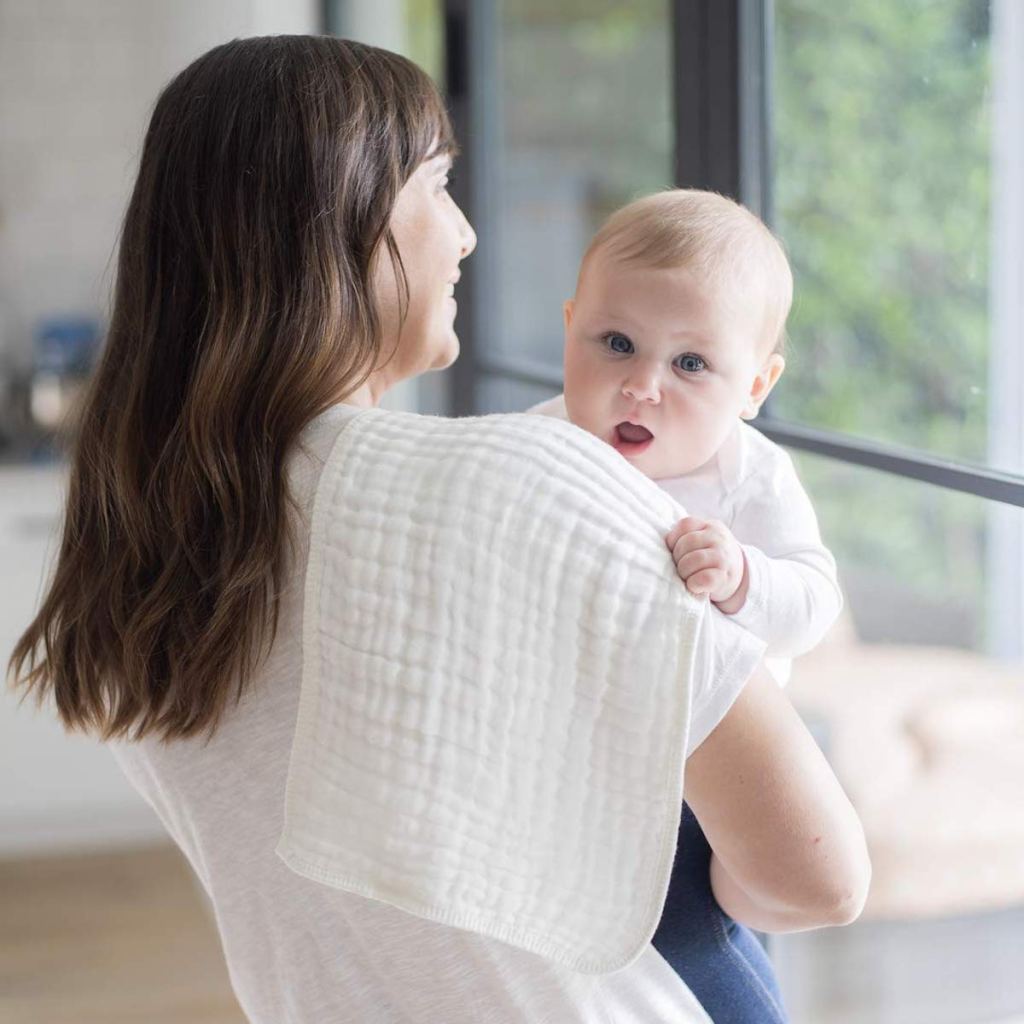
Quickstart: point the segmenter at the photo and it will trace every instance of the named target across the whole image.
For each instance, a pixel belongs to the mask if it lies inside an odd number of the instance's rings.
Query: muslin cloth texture
[[[315,498],[303,614],[303,678],[277,854],[298,874],[429,919],[498,939],[583,973],[605,973],[627,966],[645,950],[662,914],[681,811],[694,649],[706,605],[688,593],[676,575],[663,537],[683,512],[678,504],[603,443],[566,422],[519,414],[449,419],[369,409],[349,419],[324,466]]]

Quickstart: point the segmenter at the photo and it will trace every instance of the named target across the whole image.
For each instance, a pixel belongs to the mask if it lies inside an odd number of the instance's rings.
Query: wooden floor
[[[215,928],[207,915],[186,863],[175,848],[161,846],[125,853],[0,861],[0,1024],[246,1024],[230,989]]]
[[[0,861],[0,1024],[246,1024],[231,992],[216,934],[186,863],[174,847],[158,846],[132,852]],[[841,979],[837,964],[854,965],[849,985],[874,976],[874,986],[880,985],[878,955],[897,959],[903,976],[910,961],[892,937],[865,931],[877,925],[858,925],[819,934],[816,948],[846,941],[848,947],[839,955],[804,964],[801,984],[814,994],[813,976]],[[834,993],[830,1005],[804,1006],[793,1000],[794,1024],[911,1020],[975,1020],[974,1013],[891,1015],[877,1008],[865,1017],[863,997],[858,1000],[861,1011],[844,1014]],[[990,975],[992,953],[1000,947],[1008,964],[1015,952],[1019,923],[1004,938],[994,934],[986,953]],[[783,951],[783,982],[794,980],[795,953]],[[814,934],[783,936],[783,943],[814,942]],[[1024,1024],[1024,1018],[1003,1016],[999,1024]],[[866,950],[877,958],[868,965]],[[857,944],[855,936],[863,932],[867,936]]]

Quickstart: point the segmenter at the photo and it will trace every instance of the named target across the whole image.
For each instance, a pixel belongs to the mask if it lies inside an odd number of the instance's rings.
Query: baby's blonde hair
[[[713,192],[691,189],[670,189],[641,198],[613,212],[593,238],[584,255],[580,270],[581,281],[589,260],[601,250],[618,259],[652,269],[686,268],[709,284],[736,293],[752,292],[764,301],[764,339],[779,355],[784,351],[785,323],[792,303],[793,281],[790,267],[780,242],[759,218],[737,202]]]

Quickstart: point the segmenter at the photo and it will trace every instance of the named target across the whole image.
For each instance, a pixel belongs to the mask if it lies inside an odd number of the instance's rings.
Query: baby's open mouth
[[[654,440],[653,432],[642,426],[625,421],[618,424],[615,429],[612,445],[622,456],[638,456],[646,450]]]
[[[628,422],[622,422],[617,425],[615,429],[618,440],[628,444],[639,444],[653,439],[653,434],[647,428]]]

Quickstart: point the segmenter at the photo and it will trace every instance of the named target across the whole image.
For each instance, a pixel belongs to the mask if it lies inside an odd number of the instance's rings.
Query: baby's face
[[[781,372],[783,359],[763,352],[764,303],[730,300],[683,268],[646,269],[597,253],[592,255],[574,298],[566,304],[565,368],[565,400],[570,421],[613,446],[649,478],[660,479],[688,473],[712,459],[739,417],[751,418]]]

